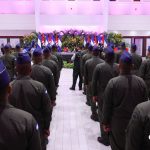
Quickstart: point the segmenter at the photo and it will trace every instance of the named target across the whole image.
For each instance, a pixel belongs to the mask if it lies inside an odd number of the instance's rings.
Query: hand
[[[98,97],[97,96],[93,96],[92,100],[93,98],[93,102],[95,102],[95,104],[98,100]]]
[[[103,128],[104,132],[109,133],[111,130],[110,125],[103,125]]]
[[[50,131],[46,129],[43,131],[44,138],[45,137],[46,138],[50,135]]]
[[[56,106],[56,102],[54,101],[52,101],[51,104],[52,107]]]

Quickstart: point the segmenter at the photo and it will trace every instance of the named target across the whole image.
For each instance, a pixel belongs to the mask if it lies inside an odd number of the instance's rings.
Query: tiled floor
[[[51,125],[51,134],[49,138],[48,150],[110,150],[110,147],[106,147],[102,145],[97,142],[97,138],[99,135],[99,123],[95,122],[90,119],[90,109],[85,103],[86,99],[82,92],[78,90],[78,87],[76,87],[76,91],[70,91],[69,88],[71,86],[72,80],[72,70],[70,69],[63,69],[61,74],[60,85],[58,92],[57,101],[57,105],[54,109],[53,114],[53,119]]]

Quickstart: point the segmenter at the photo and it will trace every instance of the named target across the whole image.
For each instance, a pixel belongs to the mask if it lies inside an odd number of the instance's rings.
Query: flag
[[[94,45],[94,35],[91,35],[91,41],[90,43],[93,47]]]
[[[42,46],[43,44],[45,47],[45,34],[43,32],[41,39]]]
[[[46,47],[49,43],[49,41],[48,34],[45,34],[45,38],[46,36],[45,41],[45,45]]]
[[[38,34],[38,41],[37,46],[41,48],[41,34]]]
[[[57,49],[58,52],[61,52],[62,50],[60,46],[58,46]]]
[[[105,46],[103,47],[107,47],[107,36],[103,34],[102,37],[102,44]]]
[[[58,37],[58,46],[61,47],[62,47],[61,36],[60,34]]]
[[[50,44],[52,47],[55,43],[55,39],[53,34],[52,37],[51,35],[52,40]]]
[[[107,35],[104,35],[104,47],[107,47],[108,42],[107,37]]]
[[[97,39],[98,44],[102,42],[102,38],[100,34],[99,36],[98,34]]]
[[[87,43],[90,43],[91,41],[90,35],[88,35],[87,39]]]
[[[98,43],[97,37],[98,36],[94,35],[94,45],[97,45]]]
[[[86,41],[86,37],[84,37],[84,43],[83,44],[85,48],[87,42]]]

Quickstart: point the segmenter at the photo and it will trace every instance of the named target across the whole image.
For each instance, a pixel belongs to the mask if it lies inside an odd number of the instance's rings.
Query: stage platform
[[[64,61],[71,62],[71,57],[73,56],[74,52],[61,52],[61,53],[63,60]]]

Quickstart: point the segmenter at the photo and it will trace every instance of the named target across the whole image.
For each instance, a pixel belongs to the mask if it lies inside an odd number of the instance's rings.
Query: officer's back
[[[1,81],[0,88],[0,149],[3,150],[41,150],[40,140],[39,135],[38,126],[35,120],[32,116],[32,115],[26,112],[15,108],[9,104],[8,103],[8,97],[11,92],[11,88],[9,84],[9,77],[7,71],[6,73],[6,69],[2,63],[1,61],[0,64],[0,83]]]
[[[90,45],[88,49],[88,52],[81,57],[81,69],[83,77],[84,75],[84,68],[86,61],[90,59],[91,57],[92,59],[92,52],[93,46]]]
[[[149,81],[150,79],[150,57],[147,57],[147,59],[143,61],[140,67],[139,71],[140,77],[142,77],[145,81]],[[150,53],[150,45],[148,48],[148,53]]]
[[[9,45],[5,45],[4,49],[5,51],[4,55],[0,58],[3,62],[6,67],[9,74],[11,80],[13,80],[15,75],[15,56],[12,55],[10,51],[10,46]]]
[[[104,61],[103,60],[99,58],[99,51],[100,51],[98,47],[96,45],[93,49],[93,57],[90,59],[86,61],[84,69],[84,73],[85,81],[86,85],[93,80],[92,79],[92,78],[94,70],[97,64],[103,63]]]
[[[55,57],[56,55],[56,57],[58,61],[59,72],[61,70],[63,66],[63,62],[62,55],[61,54],[57,52],[57,48],[59,48],[55,45],[53,45],[52,48],[52,53]]]
[[[45,58],[44,58],[42,62],[42,65],[48,68],[52,71],[54,78],[56,88],[58,85],[58,67],[56,63],[57,62],[55,62],[52,60]]]
[[[36,49],[33,53],[33,59],[34,63],[32,67],[31,77],[35,80],[40,82],[44,84],[52,101],[55,101],[56,97],[56,88],[53,75],[51,70],[48,68],[42,65],[42,54],[40,50]]]
[[[139,69],[141,65],[142,61],[142,57],[137,54],[136,55],[137,46],[134,44],[132,44],[131,49],[131,53],[133,61],[133,65],[132,74],[139,75]]]
[[[137,106],[134,111],[132,115],[132,117],[130,121],[127,129],[126,142],[126,149],[124,150],[149,150],[150,148],[150,102],[148,101],[143,103],[142,103],[138,105]]]

